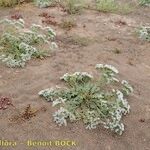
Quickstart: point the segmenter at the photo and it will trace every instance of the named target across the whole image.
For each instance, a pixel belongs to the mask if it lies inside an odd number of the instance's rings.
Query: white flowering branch
[[[20,19],[16,21],[5,19],[1,21],[0,20],[0,25],[2,25],[4,29],[4,31],[2,35],[0,37],[0,46],[1,44],[0,51],[0,60],[8,66],[11,67],[24,67],[26,62],[30,60],[33,57],[41,57],[47,55],[50,50],[58,48],[55,42],[51,42],[51,41],[56,35],[56,33],[49,27],[43,27],[39,25],[34,24],[33,23],[29,29],[25,28],[25,24],[23,20],[21,19]],[[42,52],[39,48],[39,46],[49,47],[45,51],[43,50]]]
[[[64,89],[59,88],[55,89],[52,88],[40,91],[39,95],[43,97],[48,101],[52,101],[52,106],[54,107],[56,106],[60,108],[53,114],[54,120],[60,126],[64,125],[66,126],[69,119],[72,122],[78,120],[82,120],[86,125],[86,129],[94,129],[100,124],[106,128],[111,130],[121,135],[124,130],[124,125],[122,122],[122,117],[130,112],[130,106],[125,96],[133,92],[133,88],[131,86],[127,81],[123,80],[121,82],[116,78],[116,74],[119,74],[118,70],[114,67],[110,65],[97,64],[96,67],[101,73],[101,78],[106,80],[101,80],[107,85],[107,89],[102,86],[99,86],[99,77],[96,81],[93,76],[85,72],[76,72],[73,74],[66,73],[60,79],[67,83],[68,87]],[[117,84],[120,83],[119,89],[112,85],[116,82],[117,79]],[[115,82],[113,81],[115,77]]]
[[[144,26],[140,28],[139,31],[139,38],[144,39],[142,40],[150,41],[150,26]]]

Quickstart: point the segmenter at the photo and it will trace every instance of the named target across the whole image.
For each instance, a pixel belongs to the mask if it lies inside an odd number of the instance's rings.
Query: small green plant
[[[122,5],[117,3],[116,0],[96,0],[96,9],[99,11],[104,12],[108,12],[117,13],[115,12],[123,13],[126,14],[124,13],[129,13],[131,11],[131,7],[127,4]]]
[[[105,12],[113,12],[117,10],[117,6],[115,1],[113,0],[96,0],[96,6],[97,10]]]
[[[77,25],[74,19],[72,18],[67,18],[63,20],[62,19],[62,23],[60,23],[60,27],[67,30],[71,30],[73,28],[77,26]]]
[[[60,2],[65,9],[69,14],[73,14],[80,13],[82,11],[84,4],[84,0],[80,1],[82,0],[64,0],[63,2],[63,0]]]
[[[10,7],[15,5],[19,3],[17,2],[20,0],[0,0],[0,6],[6,7]]]
[[[150,41],[150,27],[149,26],[145,27],[147,26],[144,26],[140,28],[138,32],[139,34],[139,38],[144,39],[142,40]]]
[[[30,60],[33,57],[42,57],[46,55],[48,56],[48,53],[53,49],[57,47],[56,43],[50,41],[55,37],[56,33],[49,27],[43,27],[39,25],[33,24],[31,25],[29,29],[25,28],[25,25],[23,20],[21,19],[14,21],[6,19],[5,19],[1,21],[0,22],[2,29],[3,27],[3,32],[0,37],[0,60],[8,66],[11,67],[24,67],[26,62]]]
[[[150,0],[139,0],[140,5],[145,6],[150,6]]]
[[[52,101],[52,106],[55,106],[59,109],[53,114],[54,120],[59,126],[66,125],[69,119],[72,122],[79,120],[82,120],[86,125],[86,129],[95,129],[98,125],[102,125],[106,128],[111,130],[121,135],[124,130],[124,125],[121,120],[123,116],[130,112],[130,106],[127,101],[126,96],[133,92],[133,89],[128,82],[124,80],[120,81],[116,78],[116,74],[118,74],[118,70],[114,67],[110,65],[96,64],[96,68],[100,74],[95,80],[94,77],[86,72],[75,72],[74,74],[70,74],[66,73],[63,77],[59,78],[67,84],[67,88],[63,88],[57,87],[56,89],[52,88],[40,91],[39,95],[43,97],[48,101]]]

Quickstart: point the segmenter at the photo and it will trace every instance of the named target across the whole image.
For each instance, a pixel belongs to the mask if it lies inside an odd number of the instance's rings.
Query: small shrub
[[[61,21],[63,22],[60,23],[60,27],[67,30],[71,30],[73,28],[77,26],[77,25],[74,19],[72,18],[68,18]]]
[[[82,11],[84,3],[84,0],[80,1],[82,0],[64,0],[66,1],[62,1],[60,2],[65,9],[69,14],[73,14],[80,13]]]
[[[0,6],[6,7],[10,7],[15,5],[18,4],[18,0],[0,0]]]
[[[114,0],[96,0],[96,8],[98,11],[105,12],[112,12],[113,13],[118,12],[123,13],[127,13],[131,11],[131,8],[128,4],[120,5]]]
[[[55,5],[57,0],[34,0],[36,5],[37,6],[41,8],[43,8]]]
[[[63,88],[57,87],[56,89],[52,88],[40,91],[39,95],[44,97],[48,101],[52,101],[52,106],[57,106],[58,110],[53,114],[54,120],[59,126],[66,125],[68,120],[72,122],[79,120],[82,120],[86,125],[86,129],[94,129],[100,124],[106,128],[111,130],[121,135],[124,130],[124,125],[121,121],[123,116],[130,112],[130,107],[125,97],[129,95],[133,90],[133,89],[126,80],[119,81],[116,77],[116,74],[118,74],[118,70],[114,67],[110,65],[96,64],[96,69],[102,74],[96,78],[89,74],[85,72],[75,72],[74,74],[70,74],[66,73],[63,77],[59,78],[67,84],[67,88]]]
[[[149,26],[145,27],[147,26],[144,26],[140,28],[138,32],[139,32],[139,37],[144,40],[149,41],[150,41],[150,27]]]
[[[25,25],[23,20],[21,19],[12,21],[12,20],[5,19],[0,22],[0,24],[2,24],[3,29],[3,33],[0,37],[0,46],[1,44],[0,51],[0,60],[8,66],[11,67],[24,67],[26,62],[30,60],[33,57],[42,57],[46,55],[47,56],[50,51],[51,50],[57,47],[57,45],[53,42],[51,42],[51,38],[52,40],[55,36],[56,35],[54,31],[49,27],[43,27],[39,25],[34,24],[33,23],[29,29],[25,28]]]
[[[34,117],[38,115],[38,113],[45,112],[46,110],[46,108],[45,107],[37,108],[39,109],[35,108],[34,108],[30,105],[32,104],[28,104],[24,109],[20,111],[19,109],[19,113],[15,115],[14,115],[9,119],[11,123],[16,123],[16,124],[20,123],[24,123],[26,121],[30,120]]]
[[[145,6],[150,6],[150,0],[139,0],[140,5]]]

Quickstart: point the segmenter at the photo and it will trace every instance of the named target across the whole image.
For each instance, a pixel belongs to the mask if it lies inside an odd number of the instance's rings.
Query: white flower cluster
[[[89,130],[94,129],[98,126],[97,125],[101,123],[101,122],[100,118],[95,116],[95,112],[93,111],[87,111],[87,115],[86,113],[87,119],[86,119],[88,122],[86,128],[87,129],[91,129]]]
[[[123,133],[124,129],[124,125],[125,124],[121,123],[121,121],[123,114],[123,110],[121,106],[117,106],[119,107],[115,106],[116,108],[115,107],[115,111],[110,112],[111,116],[111,118],[110,119],[106,119],[108,120],[102,124],[104,124],[104,128],[110,129],[110,130],[115,132],[121,135]]]
[[[19,57],[20,57],[19,59],[15,59],[13,55],[9,54],[11,55],[6,55],[4,54],[0,56],[0,59],[4,64],[5,62],[8,67],[17,67],[15,66],[20,67],[24,67],[26,62],[27,61],[31,59],[32,55],[36,52],[37,52],[37,49],[23,42],[21,42],[18,46],[18,50],[22,51],[25,53],[21,53]]]
[[[85,81],[93,79],[93,76],[86,72],[74,72],[76,73],[72,74],[67,73],[65,74],[61,77],[59,78],[62,80],[66,81],[67,82],[71,79],[73,79],[81,81],[87,80]]]
[[[128,95],[133,92],[133,88],[132,87],[126,80],[122,80],[121,84],[123,85],[123,89],[122,90],[126,93],[124,94]]]
[[[72,121],[76,120],[76,117],[66,109],[62,107],[60,107],[60,109],[53,114],[54,120],[59,126],[65,125],[66,127],[67,125],[67,120],[65,119],[69,119],[68,118]]]
[[[54,0],[35,0],[37,6],[41,8],[45,8],[50,6],[56,1]]]
[[[119,72],[114,66],[106,64],[97,64],[95,68],[101,71],[102,72],[102,76],[103,76],[107,83],[115,82],[119,82],[119,81],[116,77],[115,79],[115,75],[119,73]]]
[[[108,121],[108,123],[105,123],[107,124],[103,126],[107,129],[111,129],[110,130],[115,132],[119,134],[119,135],[123,135],[122,134],[124,130],[124,124],[119,122],[118,119],[117,121],[115,117],[113,120],[114,121]]]
[[[6,32],[3,33],[0,39],[0,40],[1,47],[0,60],[10,67],[24,67],[27,61],[29,61],[34,55],[36,58],[36,55],[40,54],[40,50],[37,49],[37,46],[41,44],[46,44],[49,46],[49,50],[53,50],[57,48],[57,44],[54,42],[50,42],[49,40],[55,37],[56,33],[49,27],[43,27],[39,25],[34,25],[36,24],[31,25],[30,29],[28,29],[24,28],[24,22],[22,19],[15,21],[5,19],[1,21],[1,25],[2,24],[4,23],[6,27]],[[12,27],[13,28],[15,27],[16,30],[8,30],[7,32],[7,25]],[[42,33],[45,32],[44,34]],[[40,32],[41,30],[41,34]]]
[[[54,120],[59,126],[65,125],[66,126],[67,126],[67,122],[66,119],[68,118],[69,114],[69,112],[65,109],[63,107],[59,107],[61,108],[53,114]]]
[[[25,65],[25,63],[20,60],[13,59],[13,57],[4,55],[2,55],[1,54],[0,59],[4,64],[5,62],[8,67],[16,67],[16,66],[20,67],[24,67]]]
[[[104,123],[103,123],[105,128],[109,129],[121,135],[123,133],[124,129],[124,125],[125,124],[121,123],[122,116],[128,114],[130,111],[130,106],[127,101],[124,97],[123,93],[119,90],[114,90],[113,88],[113,94],[114,92],[117,97],[116,101],[117,103],[112,107],[115,108],[111,110],[116,110],[111,112],[110,111],[111,117],[111,119],[109,119]]]
[[[87,111],[86,119],[88,123],[86,124],[88,124],[86,128],[87,129],[95,129],[99,124],[103,124],[105,128],[110,129],[110,130],[115,132],[121,135],[123,133],[124,129],[124,125],[121,121],[123,115],[125,115],[130,112],[130,106],[127,101],[124,97],[123,93],[121,91],[113,89],[113,92],[116,96],[116,103],[112,104],[111,109],[107,100],[101,100],[101,105],[104,109],[105,110],[109,110],[110,115],[109,120],[107,117],[107,119],[102,121],[101,118],[97,117],[95,113],[95,111]],[[104,99],[106,98],[104,97],[103,97]]]
[[[53,88],[47,88],[49,89],[41,90],[38,94],[43,97],[48,101],[54,101],[54,97],[55,97],[57,93],[55,89]]]
[[[12,26],[18,29],[19,28],[24,28],[24,20],[22,19],[20,19],[16,21],[15,20],[13,21],[14,20],[5,19],[3,20],[2,21],[1,19],[0,24],[4,24],[8,26],[8,25],[11,26]]]
[[[115,73],[116,74],[120,73],[119,72],[114,66],[106,64],[96,64],[96,69],[106,69],[111,71]]]
[[[53,38],[57,35],[56,34],[52,28],[48,27],[44,27],[40,26],[42,25],[32,24],[30,29],[32,30],[30,31],[37,32],[40,30],[45,31],[47,34],[48,32],[48,38]]]
[[[123,93],[119,90],[114,91],[116,92],[117,97],[117,101],[120,105],[119,109],[122,110],[120,112],[125,115],[130,112],[130,106],[127,101],[124,97]]]
[[[62,103],[64,104],[66,100],[67,99],[64,99],[60,97],[58,99],[54,100],[52,105],[53,107],[59,104],[63,104]]]
[[[3,54],[0,56],[0,60],[4,63],[6,63],[7,66],[12,67],[21,67],[19,66],[24,67],[26,62],[26,61],[30,60],[32,56],[36,51],[37,53],[37,49],[23,42],[21,42],[18,46],[18,51],[22,51],[22,53],[20,54],[18,59],[15,59],[13,54],[8,54],[10,55]],[[14,41],[14,45],[16,41],[17,41],[19,40],[10,34],[9,33],[5,33],[3,37],[4,38],[8,40],[9,41],[13,41],[9,44],[13,44],[12,42]],[[16,53],[18,53],[17,51]]]
[[[144,39],[142,40],[150,41],[150,26],[146,26],[148,27],[144,26],[140,28],[139,33],[139,38]]]

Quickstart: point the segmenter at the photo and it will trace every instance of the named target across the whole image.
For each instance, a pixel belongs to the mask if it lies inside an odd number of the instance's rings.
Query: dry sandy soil
[[[133,12],[127,15],[123,15],[107,13],[101,13],[91,10],[85,10],[79,15],[72,16],[77,24],[77,26],[68,31],[62,29],[58,26],[49,25],[56,31],[57,35],[56,40],[59,46],[59,50],[54,54],[52,56],[42,60],[38,59],[30,61],[24,69],[15,69],[9,68],[2,64],[0,64],[0,95],[11,97],[16,108],[10,107],[5,110],[0,110],[0,139],[18,141],[18,146],[14,148],[4,148],[0,147],[0,150],[6,149],[11,150],[25,150],[30,149],[41,150],[56,149],[63,150],[65,149],[72,150],[149,150],[150,148],[150,66],[150,43],[142,41],[138,38],[135,32],[136,28],[142,25],[150,23],[150,12],[148,8],[136,8]],[[75,71],[85,71],[96,74],[94,68],[96,63],[105,63],[113,65],[120,70],[120,77],[129,81],[134,86],[134,93],[129,98],[129,102],[131,106],[131,113],[124,118],[125,130],[124,134],[121,136],[116,135],[100,127],[91,131],[86,130],[84,126],[81,122],[73,123],[69,123],[67,127],[58,127],[53,121],[52,114],[54,110],[49,103],[39,97],[38,93],[40,90],[62,84],[58,78],[67,72],[73,73]],[[31,4],[27,4],[20,7],[4,9],[0,8],[0,19],[7,17],[8,19],[13,14],[19,12],[28,24],[35,23],[42,24],[42,17],[38,17],[40,13],[45,12],[55,17],[56,22],[60,22],[63,19],[69,16],[59,8],[53,8],[39,9]],[[25,144],[20,144],[30,139],[33,140],[72,140],[77,142],[77,146],[68,148],[58,147],[49,148],[45,147],[28,148]],[[15,114],[24,109],[29,104],[36,109],[44,107],[48,110],[44,112],[39,112],[36,116],[29,120],[22,123],[11,123],[9,119]],[[76,35],[81,36],[86,38],[90,41],[84,45],[77,43],[73,43],[70,39]],[[120,53],[119,54],[115,53],[116,49],[119,49]]]

